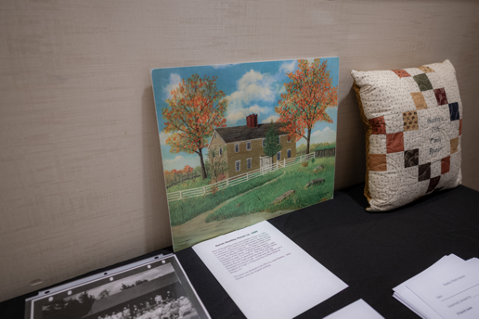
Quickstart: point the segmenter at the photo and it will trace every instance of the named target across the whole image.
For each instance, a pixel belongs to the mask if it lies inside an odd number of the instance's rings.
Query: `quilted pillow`
[[[462,105],[454,68],[448,59],[441,63],[436,63],[413,68],[376,71],[352,71],[357,98],[366,128],[366,174],[365,195],[370,204],[369,211],[383,211],[397,208],[438,189],[453,188],[461,183],[461,157]]]

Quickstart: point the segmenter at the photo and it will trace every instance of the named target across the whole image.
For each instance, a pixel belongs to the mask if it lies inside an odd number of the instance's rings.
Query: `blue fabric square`
[[[449,104],[450,116],[450,120],[452,121],[461,119],[460,118],[459,107],[457,102],[453,103],[451,103]]]

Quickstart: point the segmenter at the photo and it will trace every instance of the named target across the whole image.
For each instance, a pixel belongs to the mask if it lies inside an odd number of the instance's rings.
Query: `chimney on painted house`
[[[247,127],[254,128],[256,128],[258,125],[257,114],[251,114],[246,117],[246,119]]]

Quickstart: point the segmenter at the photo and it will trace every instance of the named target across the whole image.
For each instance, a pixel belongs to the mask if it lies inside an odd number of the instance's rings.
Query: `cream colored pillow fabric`
[[[375,71],[351,71],[355,82],[354,87],[366,127],[366,152],[367,160],[365,194],[371,206],[366,210],[375,211],[383,211],[397,208],[438,189],[453,188],[461,183],[461,135],[463,110],[454,68],[448,59],[443,62],[426,65],[415,68]]]

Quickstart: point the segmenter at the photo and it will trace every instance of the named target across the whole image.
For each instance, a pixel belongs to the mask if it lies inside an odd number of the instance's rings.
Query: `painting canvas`
[[[167,198],[169,210],[174,250],[181,250],[201,241],[289,212],[333,198],[337,113],[338,69],[338,57],[331,57],[187,67],[153,69],[152,77]]]

